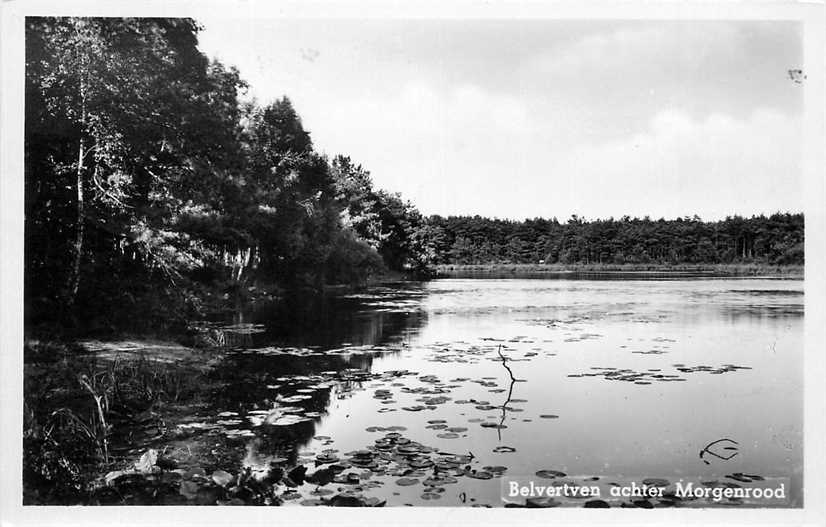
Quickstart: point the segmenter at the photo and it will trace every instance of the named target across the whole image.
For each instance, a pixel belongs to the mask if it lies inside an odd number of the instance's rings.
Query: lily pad
[[[549,508],[558,507],[562,503],[553,498],[547,497],[533,497],[531,498],[527,498],[525,505],[528,508]]]
[[[417,458],[409,461],[409,465],[413,468],[425,468],[429,467],[433,465],[433,463],[430,459],[426,458]]]
[[[458,482],[458,480],[451,476],[437,474],[425,479],[422,483],[426,486],[435,487],[447,484],[453,484]]]
[[[668,480],[660,478],[647,478],[642,480],[642,484],[647,486],[660,487],[667,487],[670,483]]]
[[[302,496],[299,492],[290,490],[292,491],[289,491],[285,492],[279,497],[283,500],[296,500],[302,498]]]
[[[547,469],[544,469],[536,472],[536,476],[541,478],[548,479],[554,479],[558,477],[565,477],[566,473],[559,471]]]
[[[326,464],[338,462],[340,458],[333,453],[331,452],[326,452],[322,454],[315,457],[315,461],[319,464]]]
[[[291,426],[303,422],[311,420],[307,417],[289,414],[286,414],[270,419],[265,420],[266,424],[273,426]]]
[[[494,475],[500,475],[505,474],[503,473],[507,471],[507,467],[503,466],[485,466],[481,469],[483,470],[491,473]]]
[[[318,488],[310,492],[311,495],[323,496],[333,494],[334,492],[335,491],[329,489],[323,488]]]

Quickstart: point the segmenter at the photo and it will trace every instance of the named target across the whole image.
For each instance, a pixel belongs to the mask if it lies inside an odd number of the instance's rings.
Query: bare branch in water
[[[514,375],[511,369],[507,364],[507,359],[502,352],[502,345],[500,344],[498,348],[498,354],[502,361],[503,366],[508,372],[511,379],[507,397],[502,406],[502,415],[500,421],[500,425],[497,430],[499,440],[502,441],[501,432],[506,416],[506,409],[511,400],[514,385],[517,380]]]

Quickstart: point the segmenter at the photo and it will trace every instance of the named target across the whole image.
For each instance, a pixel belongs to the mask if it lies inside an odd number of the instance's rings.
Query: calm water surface
[[[304,313],[288,306],[291,317],[263,310],[237,318],[227,337],[236,347],[222,369],[225,383],[209,408],[192,418],[191,427],[207,425],[207,433],[221,440],[235,469],[264,470],[273,463],[306,464],[309,473],[337,463],[346,466],[327,486],[307,483],[291,491],[292,503],[312,504],[340,487],[387,501],[387,505],[501,506],[501,476],[527,478],[544,469],[564,472],[569,481],[619,482],[649,478],[721,480],[733,472],[791,479],[791,504],[800,506],[802,482],[803,281],[792,280],[733,279],[651,280],[448,279],[379,287],[312,306]],[[707,444],[725,437],[723,458],[698,454]]]

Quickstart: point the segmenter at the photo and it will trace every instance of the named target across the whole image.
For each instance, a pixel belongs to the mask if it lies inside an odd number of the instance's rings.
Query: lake
[[[502,506],[503,483],[513,480],[600,487],[600,499],[612,505],[634,506],[633,500],[610,497],[610,488],[657,478],[669,491],[664,499],[637,500],[636,506],[762,506],[761,500],[676,499],[671,491],[676,480],[703,482],[707,486],[759,486],[785,480],[789,506],[802,506],[803,432],[803,280],[705,278],[693,279],[441,279],[428,282],[387,284],[313,303],[287,302],[278,308],[241,309],[224,331],[230,351],[218,370],[219,389],[196,415],[187,416],[178,426],[220,450],[224,470],[263,473],[275,466],[308,468],[283,495],[286,504],[314,505],[339,492],[393,506]],[[590,498],[565,496],[532,504],[580,506]]]

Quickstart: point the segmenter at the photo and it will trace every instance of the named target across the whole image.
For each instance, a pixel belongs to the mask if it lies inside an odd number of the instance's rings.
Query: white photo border
[[[233,525],[238,524],[271,525],[275,523],[291,525],[473,525],[614,524],[653,525],[678,523],[695,524],[826,525],[826,318],[826,100],[825,11],[823,2],[640,1],[542,2],[523,0],[327,1],[185,0],[0,0],[0,64],[2,68],[0,96],[0,293],[0,422],[3,426],[0,453],[0,525]],[[344,508],[190,507],[164,506],[63,507],[22,505],[23,257],[24,17],[49,15],[76,16],[119,16],[259,18],[482,19],[505,18],[652,20],[786,20],[802,22],[804,38],[804,117],[803,174],[805,198],[805,233],[804,474],[804,509],[671,509],[606,511],[597,509],[466,509],[438,507],[359,509]]]

